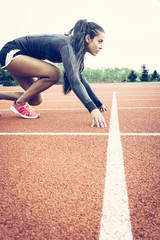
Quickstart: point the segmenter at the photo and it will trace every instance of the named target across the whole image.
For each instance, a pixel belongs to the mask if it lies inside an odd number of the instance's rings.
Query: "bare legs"
[[[58,68],[53,65],[37,59],[31,57],[25,56],[19,56],[11,61],[11,62],[6,68],[12,75],[17,83],[26,91],[24,92],[0,92],[0,99],[10,100],[14,100],[16,99],[18,104],[20,104],[24,102],[28,102],[32,105],[37,105],[41,103],[43,99],[42,96],[41,92],[42,92],[50,87],[56,83],[60,78],[60,72]]]
[[[13,101],[16,100],[21,97],[24,93],[25,92],[12,92],[6,91],[8,92],[0,92],[0,100],[9,100]]]

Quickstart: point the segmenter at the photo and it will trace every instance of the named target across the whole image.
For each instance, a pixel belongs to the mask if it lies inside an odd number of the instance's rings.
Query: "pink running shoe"
[[[38,114],[35,112],[34,111],[27,102],[22,103],[21,105],[17,105],[15,102],[17,101],[14,101],[14,102],[10,109],[11,111],[17,114],[20,114],[21,117],[27,119],[35,119],[40,117],[40,114]]]
[[[2,115],[1,111],[0,113],[0,117]]]

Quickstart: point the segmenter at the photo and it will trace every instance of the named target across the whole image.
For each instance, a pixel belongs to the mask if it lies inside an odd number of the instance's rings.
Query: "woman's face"
[[[94,56],[96,56],[98,53],[102,48],[102,44],[104,41],[105,34],[103,32],[99,32],[99,34],[92,39],[90,37],[87,33],[86,38],[87,45],[86,52],[88,52]]]

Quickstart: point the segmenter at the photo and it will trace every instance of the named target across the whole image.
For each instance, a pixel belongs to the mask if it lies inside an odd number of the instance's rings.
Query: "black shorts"
[[[3,47],[0,52],[0,64],[2,69],[6,67],[7,67],[8,64],[15,58],[23,54],[21,52],[18,48],[17,50],[17,46],[12,42],[7,42],[9,43],[6,43]]]

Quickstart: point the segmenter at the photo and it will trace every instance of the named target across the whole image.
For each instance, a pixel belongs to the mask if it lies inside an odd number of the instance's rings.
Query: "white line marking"
[[[124,136],[160,136],[160,133],[122,133],[119,135]]]
[[[118,95],[117,93],[118,97],[124,96],[123,97],[125,96],[134,97],[140,96],[140,97],[144,96],[148,96],[146,97],[153,95],[154,96],[158,95],[159,97],[160,92],[156,92],[158,93],[150,93],[146,94],[148,93],[144,94],[146,93],[142,94],[144,93],[138,94],[124,94],[118,93]]]
[[[64,110],[68,111],[72,111],[73,109],[73,111],[77,110],[75,111],[80,110],[80,111],[84,110],[86,111],[86,109],[84,108],[46,108],[44,109],[40,108],[42,109],[36,108],[34,108],[34,110],[39,111],[66,111]],[[1,109],[0,111],[2,112],[3,111],[10,111],[10,109]]]
[[[118,100],[119,102],[124,101],[159,101],[160,99],[160,98],[149,99],[145,98],[146,99],[139,99],[131,98],[123,99],[124,98]],[[73,100],[71,99],[67,100],[68,101],[64,100],[55,100],[45,101],[45,104],[49,103],[53,103],[68,102],[73,102]],[[6,104],[10,102],[4,100],[3,102],[3,99],[0,103],[2,104]],[[111,100],[107,99],[109,100],[105,99],[101,99],[105,102],[111,102]],[[74,101],[76,101],[75,99]],[[78,104],[78,101],[77,102]]]
[[[40,136],[38,135],[59,136],[73,136],[71,135],[80,136],[107,136],[111,134],[109,133],[96,133],[84,132],[84,133],[82,132],[78,133],[80,132],[75,133],[69,132],[71,133],[63,132],[27,132],[29,133],[23,132],[0,132],[0,135],[18,135],[16,136],[23,135],[31,135],[36,136],[36,135]],[[120,133],[120,136],[160,136],[160,133]]]
[[[24,135],[28,136],[26,135],[31,135],[36,136],[36,135],[40,136],[38,135],[59,136],[73,136],[71,135],[80,136],[108,136],[111,134],[109,133],[100,133],[80,132],[75,133],[69,132],[27,132],[29,133],[23,132],[0,132],[0,135],[13,135],[17,136],[21,135],[25,136]],[[160,136],[160,133],[120,133],[120,136]]]
[[[129,240],[133,239],[131,228],[131,223],[129,210],[128,197],[125,177],[123,157],[121,142],[119,128],[118,115],[117,110],[116,95],[114,91],[113,95],[113,99],[111,113],[110,125],[108,143],[107,156],[107,160],[105,184],[103,206],[103,211],[102,215],[101,224],[100,235],[99,240]]]
[[[85,110],[86,112],[86,108],[56,108],[42,109],[34,108],[34,110],[38,111],[36,110],[41,111],[66,111],[64,110],[69,111],[67,110],[71,111],[74,110],[72,111],[77,110],[75,111],[80,110]]]
[[[130,109],[159,109],[160,107],[119,107],[118,109],[122,110],[120,109],[124,110],[127,109],[125,110]]]
[[[82,110],[86,111],[86,109],[84,108],[48,108],[42,109],[44,108],[38,109],[40,108],[33,108],[37,111],[71,111],[73,110],[80,111],[78,110],[82,111]],[[120,107],[116,109],[121,110],[136,109],[160,109],[160,107]],[[10,109],[1,109],[1,112],[6,111],[10,111]],[[107,107],[108,110],[112,109],[108,107]]]
[[[120,102],[125,101],[156,101],[160,100],[160,98],[156,98],[148,99],[150,98],[146,99],[148,98],[141,99],[143,98],[128,98],[126,99],[121,99],[117,100]]]
[[[24,135],[28,136],[26,135],[31,135],[36,136],[36,135],[40,136],[38,135],[55,136],[106,136],[109,134],[107,133],[91,133],[87,132],[89,133],[84,132],[83,134],[83,132],[79,133],[75,133],[69,132],[71,133],[67,132],[69,133],[65,132],[27,132],[29,133],[23,132],[12,132],[14,133],[10,132],[12,133],[7,132],[4,132],[0,133],[0,135],[12,135],[16,136],[17,134],[17,136],[21,135],[25,136]]]

